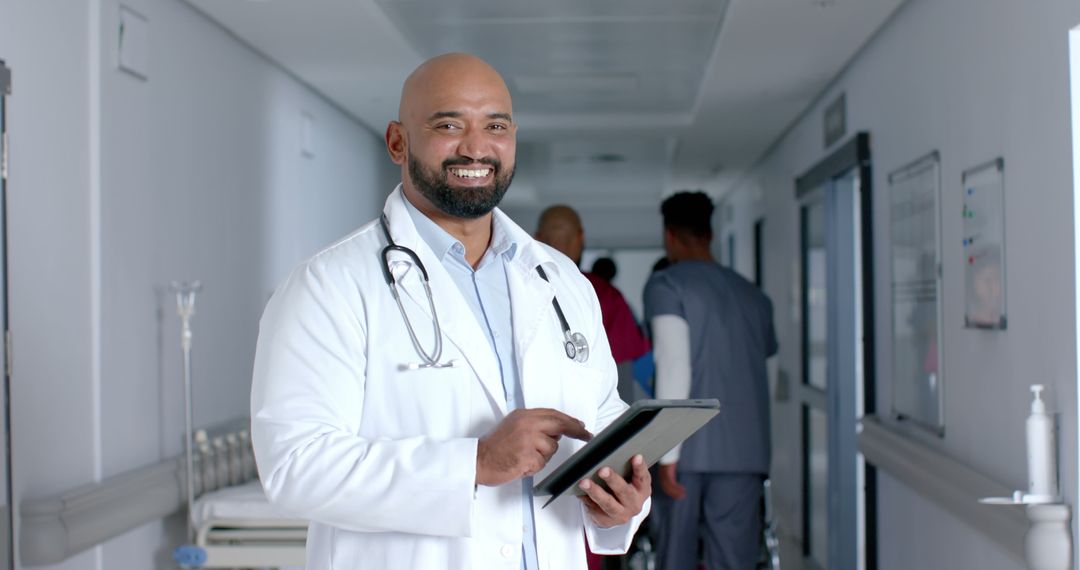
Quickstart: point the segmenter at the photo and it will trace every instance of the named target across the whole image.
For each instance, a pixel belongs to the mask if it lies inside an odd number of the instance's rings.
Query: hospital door
[[[872,264],[866,252],[871,251],[869,136],[862,133],[796,180],[800,211],[800,272],[801,382],[797,391],[802,455],[802,539],[806,567],[834,570],[863,570],[875,568],[872,520],[874,478],[857,449],[856,422],[872,400],[872,341],[865,333],[872,330]]]

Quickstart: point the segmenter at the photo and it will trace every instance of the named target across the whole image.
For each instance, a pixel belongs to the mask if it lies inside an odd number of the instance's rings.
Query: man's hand
[[[651,494],[651,477],[642,455],[635,455],[631,462],[633,471],[629,482],[607,467],[603,467],[598,473],[610,489],[610,493],[587,478],[578,484],[587,494],[580,497],[593,521],[601,527],[607,528],[624,524],[640,512],[645,501]]]
[[[542,469],[558,449],[558,441],[564,435],[587,442],[593,436],[585,428],[584,423],[555,409],[517,409],[508,414],[495,428],[478,441],[476,465],[476,483],[480,485],[497,486],[534,474]]]
[[[684,498],[686,494],[685,487],[678,482],[677,478],[676,463],[670,464],[660,464],[658,471],[658,477],[661,489],[668,495],[676,500],[680,500]]]

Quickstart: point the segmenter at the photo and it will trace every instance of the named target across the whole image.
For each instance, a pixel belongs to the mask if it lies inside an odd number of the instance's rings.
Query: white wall
[[[119,3],[115,0],[63,3],[0,0],[0,56],[13,68],[15,90],[9,114],[12,143],[11,212],[12,322],[15,338],[15,482],[17,499],[45,496],[147,464],[181,451],[183,421],[181,369],[174,299],[165,292],[173,279],[201,279],[205,288],[196,305],[194,362],[195,420],[201,425],[246,414],[257,322],[266,298],[294,264],[375,215],[396,177],[378,137],[178,0],[133,0],[125,3],[150,19],[149,79],[145,81],[115,69]],[[142,527],[56,568],[171,568],[170,551],[183,538],[177,518]],[[315,119],[314,158],[302,157],[298,143],[303,113]]]
[[[90,192],[90,121],[88,56],[90,5],[72,2],[61,9],[51,3],[0,0],[0,56],[13,70],[14,96],[10,98],[7,118],[10,140],[9,212],[11,325],[13,332],[13,370],[18,380],[12,388],[15,480],[15,498],[45,494],[73,487],[94,479],[96,462],[93,400],[96,392],[92,380],[90,289]],[[71,559],[67,568],[93,568],[93,552]]]
[[[774,301],[781,348],[780,366],[795,383],[799,377],[799,329],[793,290],[798,287],[798,207],[794,197],[794,179],[832,151],[822,147],[822,103],[846,92],[849,132],[870,131],[873,166],[875,290],[878,411],[886,416],[891,408],[887,174],[936,148],[942,154],[944,365],[946,434],[942,440],[914,429],[908,434],[1013,488],[1026,488],[1024,428],[1030,383],[1046,383],[1061,420],[1062,485],[1069,503],[1076,500],[1076,383],[1070,142],[1069,137],[1067,30],[1080,22],[1080,2],[1060,0],[1020,3],[1003,0],[910,0],[734,191],[749,210],[756,193],[765,197],[765,288]],[[1010,328],[1002,333],[962,329],[964,300],[960,227],[961,171],[999,156],[1006,162],[1007,294]],[[942,510],[918,500],[898,482],[886,479],[879,494],[881,569],[938,568],[1017,568],[1009,558]],[[798,409],[789,401],[774,406],[776,500],[787,532],[800,532]],[[750,221],[738,238],[744,245],[753,242]],[[742,212],[737,216],[753,218],[756,212]]]

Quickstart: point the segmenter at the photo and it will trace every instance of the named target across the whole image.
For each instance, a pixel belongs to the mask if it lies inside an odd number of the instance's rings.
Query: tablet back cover
[[[577,484],[587,476],[606,489],[606,484],[595,474],[605,465],[626,478],[632,473],[630,461],[634,455],[641,454],[650,467],[666,453],[698,430],[719,413],[720,404],[716,399],[704,400],[641,400],[636,402],[587,444],[567,459],[534,487],[534,496],[552,496],[545,506],[568,490],[577,495],[585,494]]]

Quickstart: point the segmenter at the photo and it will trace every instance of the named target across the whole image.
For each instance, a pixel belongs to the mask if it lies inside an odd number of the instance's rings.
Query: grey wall
[[[1004,0],[910,0],[853,61],[825,94],[733,191],[733,204],[741,204],[746,220],[765,212],[765,287],[776,304],[782,367],[796,383],[800,375],[797,303],[798,207],[794,197],[794,179],[829,154],[822,141],[822,103],[846,92],[849,132],[869,131],[872,136],[876,281],[878,412],[891,410],[890,346],[888,173],[935,149],[941,152],[944,285],[944,375],[946,434],[942,439],[911,429],[909,435],[1014,488],[1026,488],[1024,425],[1031,382],[1048,384],[1051,400],[1060,414],[1062,487],[1069,503],[1076,503],[1077,429],[1071,174],[1067,30],[1080,23],[1080,3],[1070,0],[1017,3]],[[1001,333],[963,329],[964,299],[960,218],[962,171],[999,156],[1006,160],[1007,296],[1010,329]],[[938,568],[1016,569],[1010,559],[950,515],[919,499],[901,483],[884,476],[880,487],[881,569]],[[798,410],[791,402],[774,404],[776,500],[787,531],[798,534],[800,521]],[[737,230],[743,245],[751,242],[750,225]],[[738,265],[748,272],[753,267],[741,253]]]
[[[376,214],[396,178],[378,136],[177,0],[134,0],[126,4],[150,19],[149,80],[142,80],[115,69],[119,3],[114,0],[65,3],[0,0],[0,56],[13,68],[15,91],[9,111],[12,142],[11,208],[12,326],[14,333],[15,478],[16,500],[48,495],[150,463],[181,450],[183,421],[181,369],[174,299],[163,293],[173,279],[201,279],[205,288],[196,307],[194,361],[195,423],[209,423],[246,414],[257,322],[266,298],[293,265]],[[171,568],[170,551],[183,538],[178,519],[152,523],[56,567],[64,569]],[[315,120],[314,158],[300,155],[300,119],[305,113]]]

